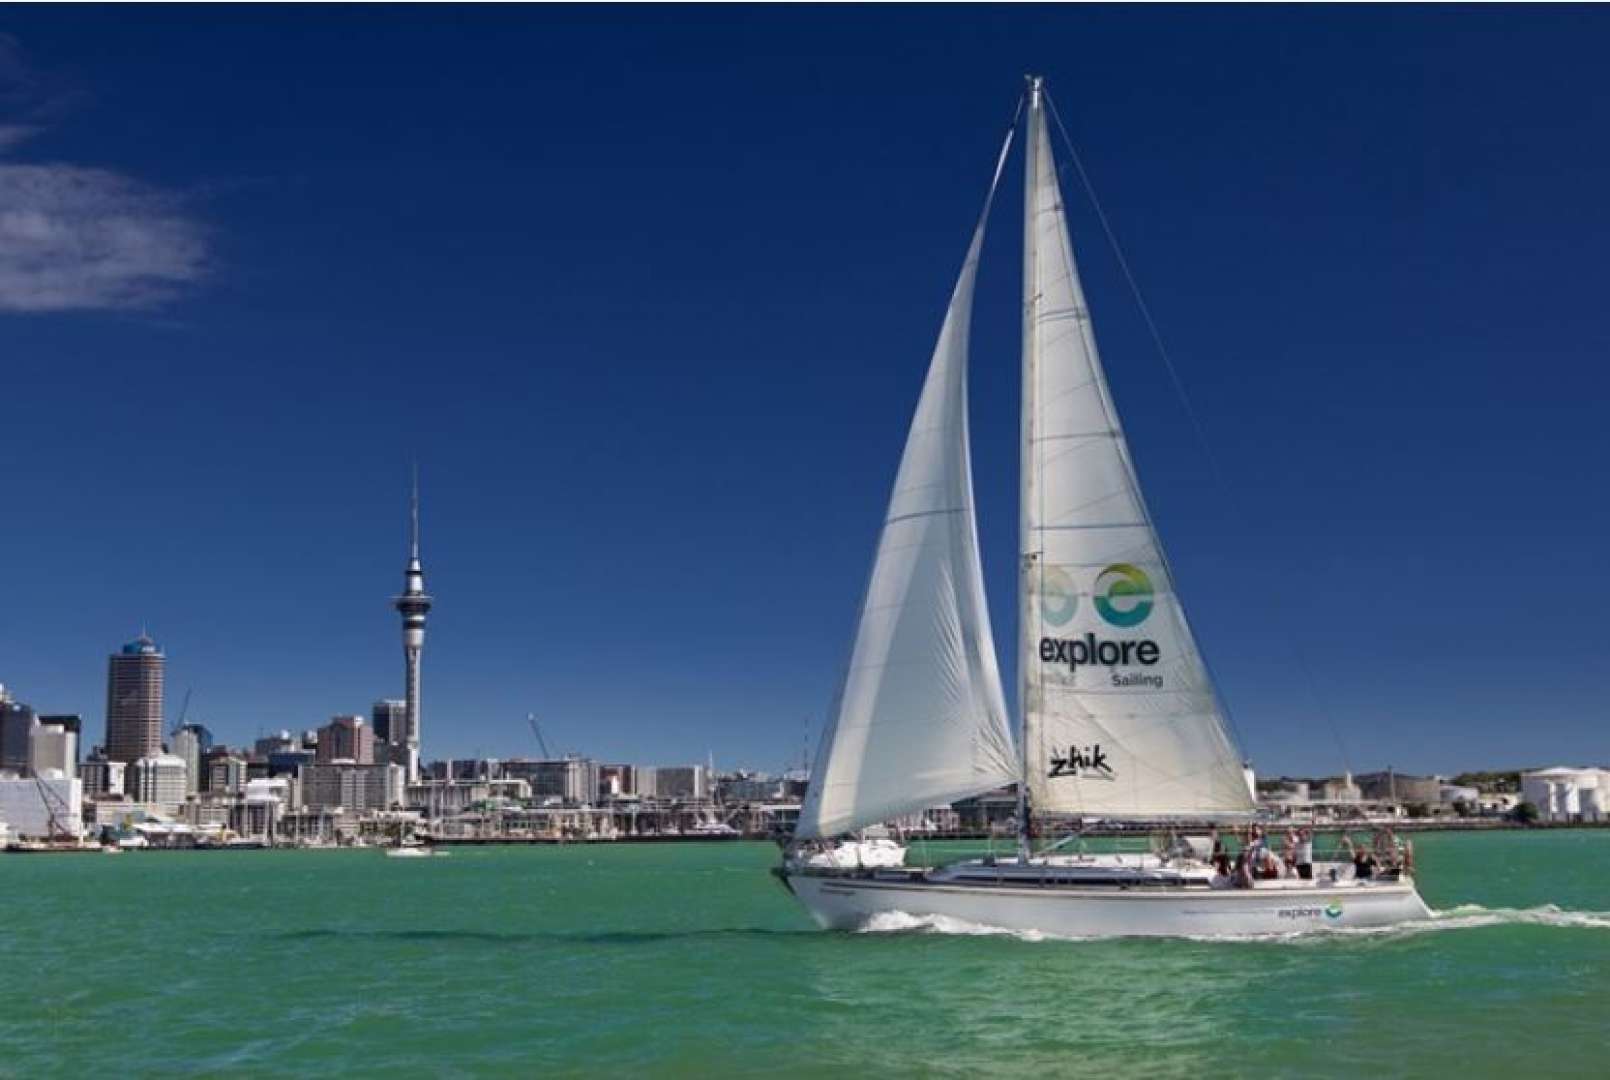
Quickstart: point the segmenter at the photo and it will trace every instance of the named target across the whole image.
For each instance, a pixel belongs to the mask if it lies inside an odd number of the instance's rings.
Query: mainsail
[[[1042,89],[1036,79],[1031,86],[1026,147],[1021,502],[1020,659],[1023,765],[1034,812],[1145,818],[1207,815],[1251,810],[1251,796],[1210,679],[1186,622],[1160,543],[1146,509],[1104,374],[1074,259],[1047,130]]]
[[[933,354],[887,510],[845,680],[816,761],[795,834],[800,839],[831,836],[978,793],[1015,780],[1017,769],[982,583],[971,474],[967,412],[968,344],[976,271],[989,210],[1011,142],[1008,134]]]

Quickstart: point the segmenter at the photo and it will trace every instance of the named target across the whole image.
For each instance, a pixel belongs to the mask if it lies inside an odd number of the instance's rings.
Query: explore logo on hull
[[[1048,777],[1052,778],[1067,777],[1107,779],[1114,779],[1116,774],[1108,762],[1100,743],[1084,748],[1070,746],[1066,754],[1053,752],[1050,759],[1051,767]]]
[[[1338,902],[1334,902],[1322,908],[1318,906],[1306,906],[1278,909],[1277,916],[1281,919],[1295,920],[1322,919],[1333,921],[1340,919],[1344,912],[1342,904]]]

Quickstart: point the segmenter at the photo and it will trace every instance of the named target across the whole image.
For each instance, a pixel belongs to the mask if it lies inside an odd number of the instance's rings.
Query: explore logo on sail
[[[1154,588],[1148,575],[1137,566],[1127,563],[1114,563],[1102,570],[1095,579],[1092,590],[1093,607],[1103,620],[1114,627],[1128,629],[1138,626],[1148,618],[1154,608]],[[1068,625],[1078,610],[1079,592],[1071,575],[1062,567],[1046,566],[1040,570],[1040,618],[1046,624],[1057,627]]]
[[[1071,676],[1082,666],[1110,667],[1110,683],[1115,689],[1163,689],[1163,675],[1154,671],[1121,671],[1117,668],[1153,668],[1162,660],[1162,647],[1153,639],[1108,639],[1087,631],[1083,636],[1067,638],[1043,636],[1038,643],[1041,663],[1066,667]],[[1147,573],[1131,563],[1113,563],[1097,574],[1092,592],[1094,609],[1104,622],[1121,629],[1132,629],[1147,620],[1155,605],[1153,587]],[[1060,567],[1045,567],[1041,575],[1040,612],[1042,623],[1060,627],[1072,620],[1078,606],[1078,593],[1070,575]]]
[[[1051,778],[1064,777],[1114,779],[1116,774],[1108,762],[1101,745],[1097,743],[1085,748],[1069,746],[1066,755],[1053,751],[1050,758],[1051,770],[1047,775]]]
[[[1096,580],[1094,594],[1094,605],[1101,617],[1111,625],[1122,628],[1134,627],[1145,621],[1152,611],[1154,590],[1149,577],[1139,568],[1129,563],[1116,563],[1103,570]]]

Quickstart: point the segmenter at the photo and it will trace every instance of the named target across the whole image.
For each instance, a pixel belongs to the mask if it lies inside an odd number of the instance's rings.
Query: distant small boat
[[[416,844],[406,844],[385,849],[385,853],[388,858],[423,858],[439,856],[446,856],[450,853],[443,851],[438,851],[428,845]]]
[[[683,833],[688,836],[706,838],[731,838],[741,836],[740,831],[728,823],[719,820],[713,815],[706,815],[701,817]]]

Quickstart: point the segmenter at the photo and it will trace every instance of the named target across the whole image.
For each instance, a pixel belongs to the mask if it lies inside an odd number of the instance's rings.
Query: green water
[[[818,933],[767,872],[777,850],[761,843],[457,850],[448,858],[396,861],[375,851],[175,853],[0,858],[0,1075],[533,1075],[617,1073],[631,1068],[672,1075],[992,1074],[1333,1075],[1605,1076],[1610,1064],[1610,851],[1610,831],[1425,835],[1417,843],[1427,902],[1455,912],[1428,930],[1257,942],[1065,941],[944,932]]]

